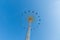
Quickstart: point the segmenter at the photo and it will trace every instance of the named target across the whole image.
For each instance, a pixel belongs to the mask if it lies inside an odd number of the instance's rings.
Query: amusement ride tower
[[[27,30],[26,36],[25,40],[30,40],[30,36],[31,30],[38,28],[39,27],[32,27],[32,24],[36,25],[40,25],[40,20],[41,22],[40,15],[39,16],[38,12],[27,10],[29,11],[24,11],[24,12],[23,16],[25,14],[29,14],[24,16],[27,16],[24,18],[27,18],[28,25]]]

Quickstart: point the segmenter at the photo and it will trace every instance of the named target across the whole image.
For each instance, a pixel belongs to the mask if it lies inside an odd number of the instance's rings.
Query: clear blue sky
[[[0,40],[25,40],[26,32],[27,31],[23,28],[25,27],[20,25],[24,24],[25,26],[24,22],[25,22],[24,20],[22,24],[21,22],[21,18],[23,18],[19,15],[21,15],[21,11],[22,12],[25,10],[35,10],[39,12],[41,17],[41,23],[38,29],[37,30],[33,30],[31,33],[31,40],[60,40],[60,0],[0,0]],[[36,26],[36,25],[35,24],[35,26]]]

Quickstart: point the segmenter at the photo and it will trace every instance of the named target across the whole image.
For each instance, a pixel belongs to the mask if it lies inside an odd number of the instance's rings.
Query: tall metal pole
[[[28,19],[29,23],[28,24],[28,28],[26,38],[26,40],[30,40],[30,35],[31,29],[32,17],[29,17]]]
[[[30,40],[30,34],[31,28],[29,24],[28,28],[26,38],[26,40]]]

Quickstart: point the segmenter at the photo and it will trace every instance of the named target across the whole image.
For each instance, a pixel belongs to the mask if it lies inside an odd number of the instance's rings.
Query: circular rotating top
[[[35,29],[39,27],[40,24],[40,21],[41,21],[40,16],[38,12],[32,10],[27,10],[27,11],[25,11],[22,13],[23,19],[26,21],[25,23],[27,22],[27,25],[28,23],[31,23],[32,25],[31,27],[32,29]],[[26,27],[24,27],[25,29]],[[25,24],[26,25],[26,24]]]

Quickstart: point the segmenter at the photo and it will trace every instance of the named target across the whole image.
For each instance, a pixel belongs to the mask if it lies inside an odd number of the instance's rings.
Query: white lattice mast
[[[26,38],[26,40],[30,40],[30,36],[31,28],[31,24],[33,20],[33,18],[32,17],[28,17],[28,28]]]

